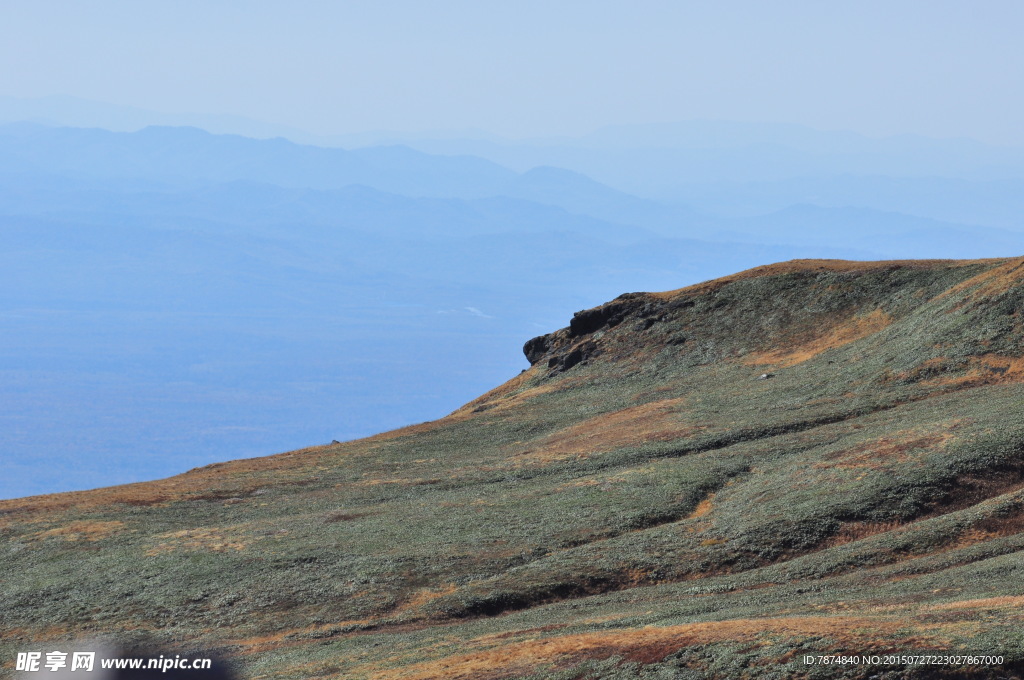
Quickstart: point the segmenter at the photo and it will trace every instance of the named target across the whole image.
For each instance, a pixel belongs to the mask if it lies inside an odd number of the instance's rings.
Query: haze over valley
[[[165,476],[200,464],[362,436],[442,416],[525,367],[518,351],[525,339],[558,326],[568,314],[628,291],[670,289],[769,262],[814,257],[850,259],[984,257],[1024,251],[1024,230],[1018,221],[1024,154],[1011,149],[937,140],[869,139],[790,126],[710,123],[612,129],[550,147],[504,143],[505,157],[478,144],[480,155],[452,154],[471,142],[404,139],[407,144],[346,149],[211,133],[188,127],[152,127],[120,132],[13,121],[0,127],[3,320],[3,426],[8,474],[0,492],[5,497],[99,486]],[[632,163],[634,183],[607,184],[579,171],[620,165],[624,157]],[[941,177],[902,159],[940,158]],[[716,181],[695,182],[712,157],[722,166]],[[651,159],[655,133],[667,135],[660,166]],[[806,159],[787,170],[768,160],[782,156]],[[574,167],[526,166],[560,159]],[[679,178],[672,191],[686,201],[665,194],[670,178]],[[833,155],[811,153],[832,144]]]

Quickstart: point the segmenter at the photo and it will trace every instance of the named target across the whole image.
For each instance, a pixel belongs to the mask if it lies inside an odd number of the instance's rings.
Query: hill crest
[[[1009,659],[997,672],[1024,669],[1019,602],[1024,592],[1024,374],[1024,258],[973,261],[879,262],[796,261],[761,268],[667,293],[632,293],[575,315],[568,326],[526,343],[530,369],[444,418],[361,440],[209,466],[152,483],[0,502],[0,536],[10,557],[4,568],[0,628],[16,644],[114,630],[123,638],[214,648],[282,677],[408,678],[485,677],[643,677],[687,671],[695,677],[743,677],[751,667],[782,678],[800,671],[797,653],[927,652],[998,653]],[[864,667],[849,677],[867,677],[880,669]]]

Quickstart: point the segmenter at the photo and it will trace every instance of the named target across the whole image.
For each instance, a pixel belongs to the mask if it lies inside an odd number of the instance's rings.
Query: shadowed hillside
[[[1024,268],[1023,259],[880,262],[796,261],[763,267],[668,293],[631,293],[574,316],[568,327],[525,343],[530,369],[443,419],[357,441],[208,466],[156,482],[0,502],[0,659],[56,641],[111,635],[126,644],[172,644],[235,658],[246,677],[399,679],[430,678],[582,678],[1021,677],[1024,660]],[[1002,666],[804,665],[805,654],[893,654],[1002,654]]]

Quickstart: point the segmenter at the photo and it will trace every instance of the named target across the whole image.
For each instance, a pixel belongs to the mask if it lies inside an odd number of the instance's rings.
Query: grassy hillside
[[[796,261],[760,268],[669,293],[632,293],[575,316],[569,327],[526,343],[531,369],[443,419],[353,442],[209,466],[157,482],[0,502],[0,660],[50,641],[110,635],[121,641],[217,650],[234,658],[247,678],[505,678],[964,677],[1020,677],[1024,662],[1024,259],[878,262]],[[804,665],[804,654],[1002,654],[1003,666]]]

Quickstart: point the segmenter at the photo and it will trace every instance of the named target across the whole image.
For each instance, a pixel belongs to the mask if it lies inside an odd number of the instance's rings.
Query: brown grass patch
[[[922,381],[920,384],[931,387],[956,387],[960,388],[1024,382],[1024,357],[1008,357],[992,354],[987,354],[977,357],[970,357],[965,371],[952,375],[946,375]]]
[[[968,482],[957,484],[953,494],[928,512],[911,522],[847,522],[842,524],[840,530],[821,547],[826,548],[835,547],[883,533],[894,531],[913,531],[918,522],[940,516],[949,512],[976,506],[984,515],[958,531],[953,531],[939,549],[927,554],[936,555],[971,546],[980,543],[1024,532],[1024,512],[1021,512],[1022,485],[1017,475],[1011,475],[1011,479],[1000,479]],[[925,557],[926,553],[915,553],[909,556],[913,559]]]
[[[849,344],[874,334],[888,327],[894,320],[879,308],[867,314],[854,317],[833,327],[823,334],[788,346],[761,352],[754,352],[747,355],[742,360],[744,364],[753,365],[767,364],[783,366],[792,366],[806,361],[828,350]]]
[[[1015,514],[1000,516],[996,515],[984,519],[975,524],[968,537],[972,540],[978,538],[985,540],[1018,534],[1024,532],[1024,513],[1019,512]],[[1008,496],[1013,498],[1007,493],[1004,498]]]
[[[983,298],[997,295],[1024,282],[1024,258],[1015,258],[1007,260],[1002,260],[1001,264],[956,285],[936,296],[935,301],[972,289],[970,298]]]
[[[954,437],[949,430],[956,429],[957,423],[951,423],[947,431],[922,435],[918,432],[908,431],[901,432],[889,437],[885,437],[825,455],[822,461],[815,463],[812,467],[818,469],[880,469],[896,463],[908,463],[914,458],[913,453],[923,451],[936,449],[944,445]]]
[[[551,382],[525,389],[525,385],[538,374],[539,366],[532,366],[520,374],[462,406],[446,416],[437,420],[421,423],[370,436],[356,442],[377,443],[428,433],[450,424],[467,420],[477,413],[486,410],[506,408],[522,402],[541,394],[557,391],[566,387],[566,381]]]
[[[517,407],[541,395],[554,393],[566,390],[586,382],[584,378],[577,376],[568,376],[523,389],[519,389],[529,379],[533,377],[539,369],[535,366],[528,371],[463,406],[452,414],[449,418],[456,416],[460,419],[464,419],[474,414],[482,412],[500,412]]]
[[[703,500],[697,505],[692,513],[684,519],[694,519],[703,517],[709,513],[713,507],[713,500],[715,494],[711,494],[709,497]]]
[[[898,522],[844,522],[837,533],[825,543],[824,548],[829,548],[839,546],[876,535],[895,530],[905,525]]]
[[[681,438],[702,431],[705,427],[681,422],[683,399],[675,398],[645,404],[599,415],[576,424],[552,434],[533,447],[518,454],[521,461],[546,463],[576,456],[609,451],[653,441],[668,441]]]
[[[169,532],[157,535],[152,538],[163,541],[152,546],[145,551],[145,556],[153,556],[174,551],[194,551],[225,552],[229,550],[240,551],[246,548],[246,543],[242,541],[236,529],[207,527]]]
[[[411,598],[396,609],[394,613],[399,613],[420,608],[432,601],[456,592],[459,588],[454,584],[449,584],[437,589],[422,589],[413,594]]]
[[[727,543],[726,539],[717,539],[711,538],[709,539],[705,539],[700,542],[700,546],[704,546],[705,547],[710,546],[721,545]]]
[[[539,370],[538,364],[462,406],[448,415],[437,420],[409,426],[371,436],[355,442],[383,442],[403,437],[419,435],[434,431],[450,424],[467,420],[478,413],[495,410],[499,411],[514,407],[539,395],[561,391],[584,382],[582,378],[570,377],[526,388],[523,387],[528,381],[536,376]]]
[[[890,371],[887,372],[888,380],[896,379],[914,382],[925,382],[929,375],[936,373],[943,373],[949,370],[949,363],[950,361],[948,357],[934,357],[925,361],[908,371],[895,375]]]
[[[73,542],[82,540],[93,542],[98,541],[120,531],[125,524],[120,521],[74,521],[62,526],[26,536],[27,540],[41,540],[49,538],[60,538],[66,541]]]
[[[961,533],[957,541],[951,548],[957,549],[985,542],[1005,535],[998,532],[979,529],[971,529]]]
[[[402,668],[383,670],[365,669],[374,680],[426,680],[437,678],[452,680],[477,680],[490,677],[507,677],[515,673],[525,673],[538,666],[617,656],[642,663],[655,663],[686,647],[722,642],[755,642],[765,636],[777,642],[778,637],[797,639],[828,636],[848,648],[871,649],[881,635],[899,639],[907,621],[877,617],[828,616],[809,616],[784,618],[744,619],[614,631],[545,637],[535,637],[524,630],[519,639],[477,651],[409,665]],[[916,637],[915,643],[940,649],[944,640],[928,637]]]
[[[493,402],[512,399],[519,393],[529,380],[536,376],[538,368],[534,366],[524,372],[457,409],[453,414],[468,414],[473,413],[475,409],[485,405],[493,405]],[[550,383],[541,387],[551,387]]]

